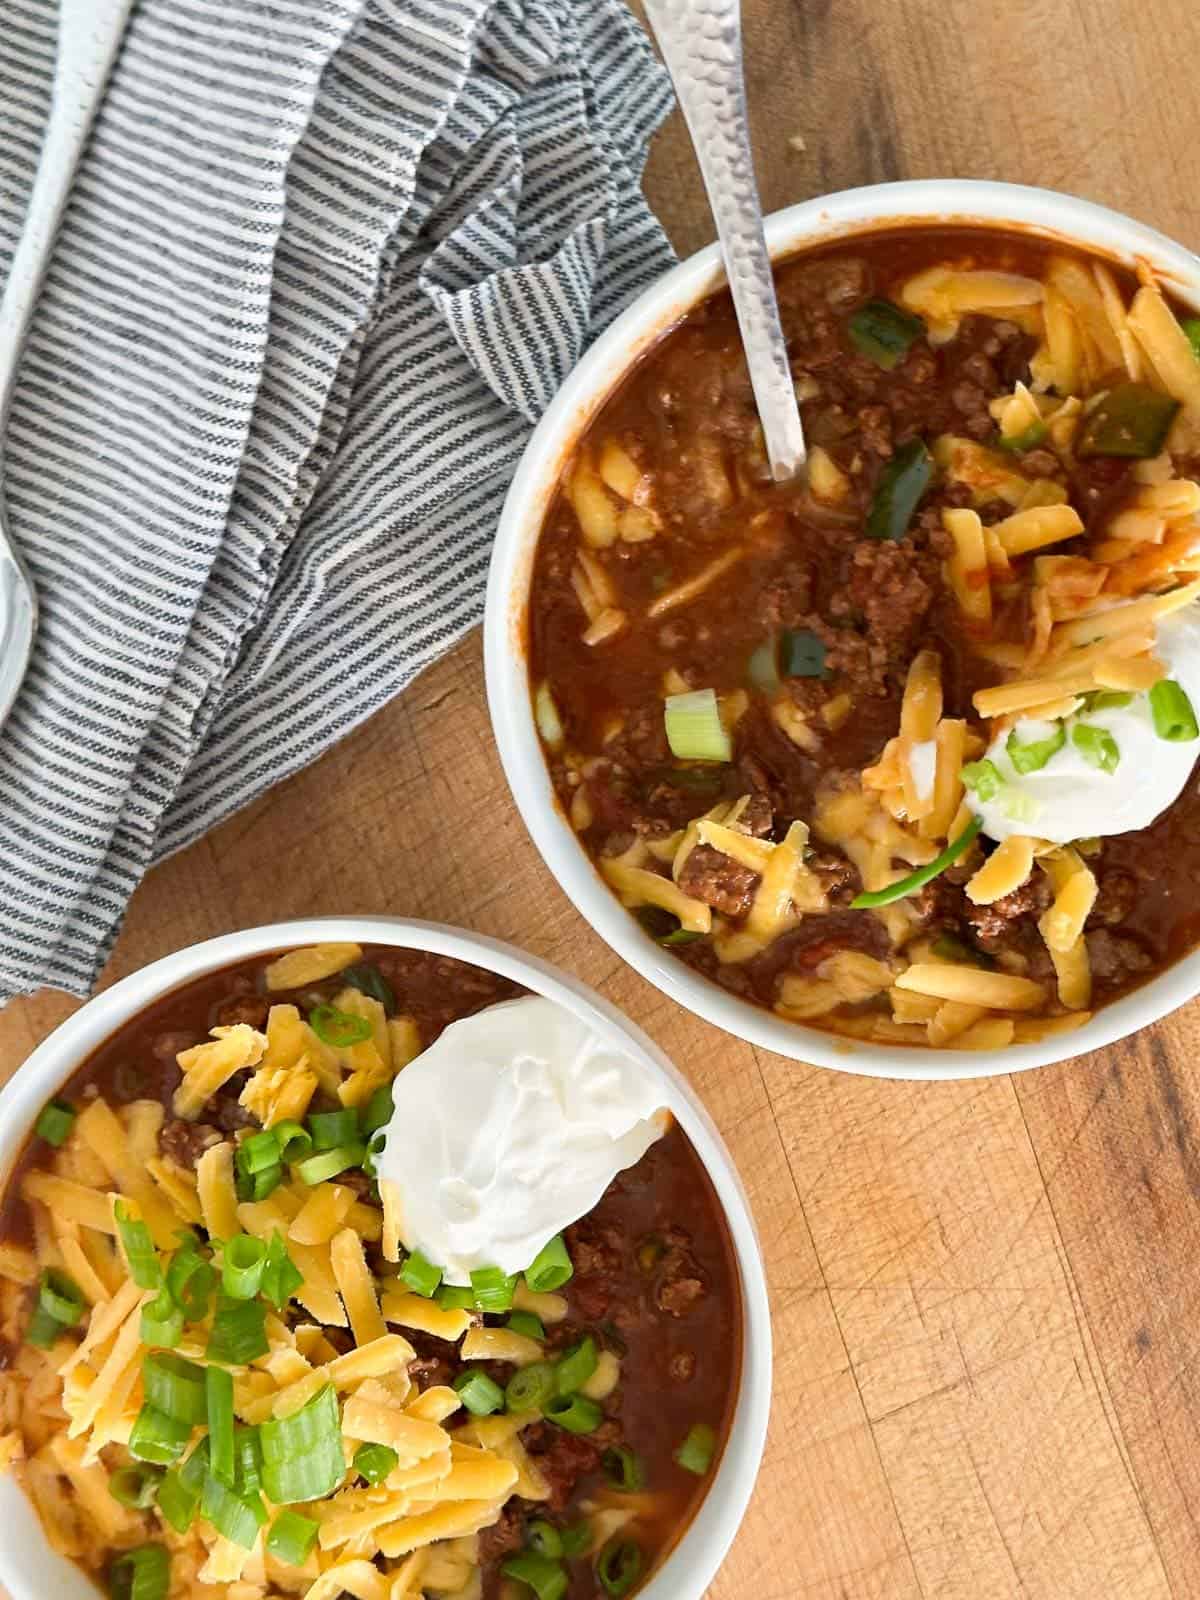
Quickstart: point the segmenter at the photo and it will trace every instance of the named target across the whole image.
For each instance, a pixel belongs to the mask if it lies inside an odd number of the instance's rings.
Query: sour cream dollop
[[[983,831],[995,841],[1014,835],[1031,835],[1057,843],[1114,835],[1146,828],[1179,797],[1200,754],[1200,740],[1170,742],[1155,733],[1148,694],[1139,692],[1127,705],[1082,710],[1066,720],[1066,742],[1040,770],[1022,775],[1014,770],[1007,752],[1008,730],[996,737],[986,754],[1004,780],[1000,794],[986,800],[969,793],[969,805],[983,821]],[[1158,626],[1156,652],[1167,668],[1168,676],[1180,684],[1200,716],[1200,607],[1167,617]],[[1120,760],[1111,774],[1089,763],[1071,738],[1074,727],[1081,722],[1108,731],[1116,743]],[[1054,736],[1057,724],[1023,717],[1015,722],[1016,739],[1021,744]]]
[[[544,997],[526,995],[450,1024],[432,1046],[403,1068],[393,1085],[394,1110],[377,1164],[377,1177],[397,1185],[402,1242],[442,1269],[445,1282],[466,1286],[471,1270],[491,1265],[513,1275],[526,1269],[552,1237],[593,1209],[616,1174],[635,1164],[668,1127],[670,1118],[651,1079],[633,1058],[591,1031],[571,1012]]]

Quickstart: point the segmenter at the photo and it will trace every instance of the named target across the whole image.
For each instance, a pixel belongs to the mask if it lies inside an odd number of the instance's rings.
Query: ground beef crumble
[[[523,1432],[522,1441],[547,1481],[550,1493],[546,1505],[553,1511],[561,1510],[572,1500],[578,1481],[599,1469],[602,1452],[594,1437],[573,1434],[546,1423],[538,1423]]]
[[[988,905],[976,905],[964,896],[961,902],[964,916],[975,936],[984,947],[1006,937],[1015,921],[1026,918],[1037,918],[1049,905],[1054,897],[1049,881],[1042,873],[1036,871],[1017,890]]]
[[[497,1521],[482,1530],[478,1536],[478,1552],[480,1564],[484,1566],[500,1561],[523,1548],[525,1541],[525,1528],[528,1512],[524,1502],[513,1498],[504,1506]]]
[[[1145,973],[1154,965],[1153,958],[1133,937],[1116,934],[1105,927],[1085,934],[1093,980],[1115,985]]]
[[[761,876],[752,869],[709,845],[698,844],[688,852],[678,876],[678,886],[686,894],[705,903],[729,918],[742,918],[750,909]]]
[[[933,574],[927,571],[928,561],[909,538],[898,542],[864,540],[854,547],[848,586],[852,603],[865,619],[866,634],[874,647],[871,663],[876,670],[889,668],[902,660],[906,669],[913,639],[928,613],[934,591]]]
[[[222,1131],[210,1124],[199,1122],[188,1122],[177,1119],[167,1119],[159,1132],[159,1144],[162,1154],[187,1170],[192,1170],[206,1149],[222,1140]]]

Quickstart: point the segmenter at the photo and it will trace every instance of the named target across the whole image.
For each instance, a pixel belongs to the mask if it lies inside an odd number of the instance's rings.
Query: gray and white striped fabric
[[[0,743],[0,999],[45,984],[87,992],[143,871],[315,756],[389,699],[479,618],[489,545],[504,490],[531,425],[589,339],[672,258],[638,187],[648,138],[671,106],[667,80],[622,0],[141,0],[75,190],[30,339],[7,440],[9,519],[37,580],[43,616],[33,667]],[[0,278],[16,238],[49,96],[57,18],[51,0],[6,0],[0,35]]]

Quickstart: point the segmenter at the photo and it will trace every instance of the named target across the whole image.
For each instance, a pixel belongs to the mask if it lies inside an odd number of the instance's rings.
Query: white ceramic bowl
[[[539,531],[564,462],[580,434],[630,367],[680,316],[725,282],[718,248],[712,245],[675,268],[639,297],[596,342],[564,383],[527,445],[502,511],[490,572],[485,621],[486,673],[492,723],[508,781],[524,821],[554,876],[595,930],[642,975],[686,1008],[743,1039],[797,1059],[872,1076],[918,1079],[981,1077],[1040,1066],[1104,1046],[1157,1019],[1200,993],[1200,951],[1101,1012],[1073,1034],[991,1052],[888,1046],[846,1039],[782,1019],[727,992],[655,945],[600,879],[556,801],[532,713],[527,673],[526,603]],[[770,215],[765,227],[771,255],[779,259],[809,245],[910,221],[969,223],[1015,228],[1105,253],[1128,264],[1147,260],[1186,301],[1200,307],[1200,260],[1164,235],[1109,209],[1047,190],[988,182],[937,179],[866,187],[806,202]]]
[[[225,935],[163,958],[98,995],[39,1045],[0,1094],[0,1181],[6,1181],[39,1112],[95,1047],[163,994],[203,974],[266,952],[323,941],[354,941],[429,951],[498,973],[561,1004],[636,1058],[660,1087],[664,1102],[686,1132],[711,1178],[730,1230],[741,1278],[744,1355],[733,1423],[720,1466],[696,1517],[641,1595],[641,1600],[701,1600],[738,1530],[760,1465],[769,1413],[772,1373],[772,1340],[765,1275],[755,1227],[735,1166],[713,1122],[681,1074],[651,1040],[611,1005],[576,980],[504,943],[442,925],[382,917],[295,920]],[[34,1512],[10,1476],[0,1477],[0,1583],[14,1600],[96,1600],[97,1591],[79,1569],[50,1550]]]

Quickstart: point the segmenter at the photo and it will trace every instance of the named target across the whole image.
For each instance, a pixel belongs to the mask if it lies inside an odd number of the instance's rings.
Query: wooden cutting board
[[[692,1078],[725,1133],[750,1189],[771,1271],[778,1353],[774,1419],[764,1470],[745,1526],[711,1594],[715,1600],[1186,1600],[1200,1593],[1200,1013],[1194,1005],[1133,1041],[1055,1069],[968,1085],[890,1084],[833,1074],[756,1051],[688,1017],[627,969],[574,913],[532,848],[511,805],[490,739],[477,638],[470,639],[337,749],[150,876],[134,899],[109,979],[189,941],[279,917],[360,910],[424,916],[511,939],[581,975],[646,1027]],[[841,187],[913,176],[996,177],[1062,188],[1124,209],[1194,246],[1200,245],[1200,12],[1183,0],[1022,0],[1004,7],[945,0],[744,0],[748,69],[761,183],[768,208]],[[683,254],[713,235],[684,133],[676,120],[660,136],[649,167],[649,195]],[[74,1004],[44,993],[0,1014],[0,1071],[8,1073]]]

